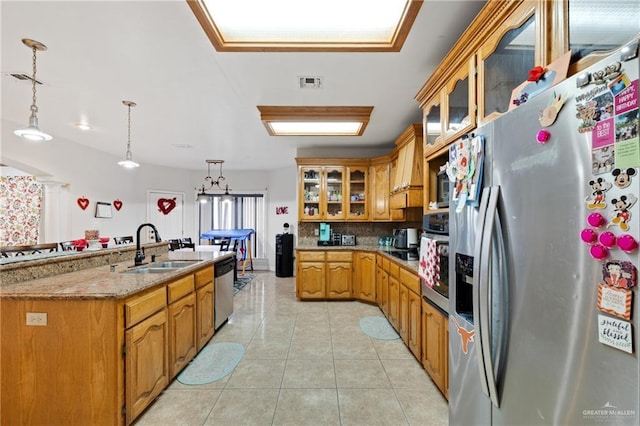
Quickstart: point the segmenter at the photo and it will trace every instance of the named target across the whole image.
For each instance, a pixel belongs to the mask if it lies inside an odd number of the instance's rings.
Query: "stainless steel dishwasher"
[[[215,289],[214,298],[214,326],[216,330],[224,323],[233,312],[234,282],[235,256],[217,263],[214,266]]]

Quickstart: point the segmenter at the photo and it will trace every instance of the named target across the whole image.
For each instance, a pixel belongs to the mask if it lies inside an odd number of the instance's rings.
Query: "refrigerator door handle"
[[[473,273],[472,306],[473,304],[473,320],[475,331],[474,338],[479,371],[480,375],[480,382],[482,390],[485,395],[490,396],[487,378],[485,355],[484,349],[482,344],[483,338],[483,332],[482,325],[480,320],[483,308],[480,303],[480,297],[481,287],[487,284],[482,282],[482,275],[481,266],[483,262],[482,255],[485,242],[485,234],[486,216],[490,198],[491,190],[491,186],[483,189],[480,202],[476,226],[478,230],[474,250]]]
[[[484,367],[489,395],[493,404],[499,408],[499,403],[492,356],[491,351],[492,345],[491,324],[490,294],[493,283],[490,277],[493,263],[491,258],[493,237],[495,231],[495,227],[497,214],[497,204],[500,192],[500,186],[491,186],[490,190],[483,230],[480,272],[479,279],[480,286],[479,290],[480,316],[480,329],[482,331],[479,337],[480,341],[478,346],[482,347]]]

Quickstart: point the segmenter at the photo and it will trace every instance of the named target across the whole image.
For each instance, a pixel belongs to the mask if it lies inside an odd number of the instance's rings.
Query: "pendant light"
[[[37,41],[30,39],[22,39],[23,44],[32,49],[32,66],[33,70],[32,81],[32,98],[31,113],[28,126],[22,129],[16,130],[14,134],[31,141],[48,141],[52,139],[52,136],[41,131],[38,126],[38,119],[37,115],[38,109],[36,103],[36,73],[37,69],[36,64],[36,51],[44,51],[48,48],[43,44]]]
[[[128,107],[128,133],[127,148],[126,155],[124,160],[118,162],[118,166],[119,165],[124,168],[130,169],[139,167],[140,165],[132,160],[132,154],[130,149],[131,141],[131,107],[135,107],[136,103],[131,101],[123,100],[122,103]]]

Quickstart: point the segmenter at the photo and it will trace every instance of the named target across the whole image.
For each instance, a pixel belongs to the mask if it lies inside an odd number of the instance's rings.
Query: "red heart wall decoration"
[[[123,205],[123,202],[121,200],[117,199],[118,200],[113,201],[113,205],[116,210],[119,211],[120,211]]]
[[[83,210],[84,210],[88,207],[90,203],[89,199],[88,199],[84,197],[80,197],[77,199],[77,203],[79,207]]]
[[[169,199],[163,198],[158,199],[157,204],[158,207],[160,212],[161,212],[165,215],[169,214],[176,206],[176,198],[174,197],[173,199]]]

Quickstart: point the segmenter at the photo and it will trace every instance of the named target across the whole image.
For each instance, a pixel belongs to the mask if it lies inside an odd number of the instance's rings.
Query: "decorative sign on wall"
[[[77,201],[78,206],[83,210],[86,210],[90,203],[89,199],[83,196],[78,198]]]
[[[113,205],[116,210],[116,211],[120,211],[123,205],[123,202],[121,200],[117,199],[114,202],[113,200]]]
[[[599,341],[604,344],[608,345],[628,353],[633,353],[632,344],[632,328],[631,323],[602,315],[598,314],[598,323]]]
[[[162,212],[164,215],[168,215],[176,206],[176,199],[175,197],[171,199],[163,198],[161,198],[157,200],[158,211]]]
[[[288,207],[286,206],[282,206],[284,207],[276,207],[276,215],[288,214]]]

